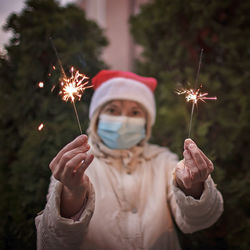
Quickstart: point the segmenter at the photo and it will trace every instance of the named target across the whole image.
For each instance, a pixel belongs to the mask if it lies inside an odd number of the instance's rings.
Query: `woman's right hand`
[[[64,217],[69,217],[75,214],[80,208],[85,198],[86,191],[89,184],[88,177],[84,173],[85,171],[91,163],[94,157],[92,154],[88,154],[87,152],[90,148],[88,141],[88,137],[85,135],[80,135],[73,141],[65,146],[56,156],[52,161],[49,166],[51,170],[54,177],[63,184],[62,198],[61,205],[61,212]]]
[[[87,152],[90,148],[88,141],[88,137],[85,135],[80,135],[73,141],[65,146],[56,156],[52,161],[49,166],[51,170],[54,177],[62,183],[70,190],[73,192],[80,192],[84,187],[84,173],[94,158],[92,154],[87,154]]]

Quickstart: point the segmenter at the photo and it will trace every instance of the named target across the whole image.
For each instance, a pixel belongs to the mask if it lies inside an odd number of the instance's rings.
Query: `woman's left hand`
[[[190,195],[196,198],[199,198],[203,191],[204,183],[205,181],[214,169],[213,164],[191,139],[186,139],[184,143],[184,153],[183,151],[184,160],[178,163],[176,169],[175,173],[177,185],[181,188],[186,195]]]

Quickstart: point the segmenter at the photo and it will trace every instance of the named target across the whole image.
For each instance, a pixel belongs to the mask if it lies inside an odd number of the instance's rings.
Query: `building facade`
[[[87,18],[96,21],[100,27],[104,30],[105,35],[109,41],[109,45],[107,47],[104,51],[102,56],[104,61],[108,64],[111,69],[114,69],[128,71],[134,70],[133,69],[135,58],[139,55],[141,50],[139,46],[136,46],[134,42],[130,33],[130,29],[129,20],[130,16],[136,14],[140,11],[140,6],[150,1],[151,0],[79,0],[78,5],[84,9],[86,13]]]

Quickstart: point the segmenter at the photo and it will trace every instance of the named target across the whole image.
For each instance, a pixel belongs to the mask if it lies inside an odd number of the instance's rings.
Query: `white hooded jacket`
[[[110,150],[97,140],[92,133],[90,144],[92,152],[95,156],[93,161],[85,173],[89,177],[90,183],[86,203],[78,215],[71,219],[63,218],[60,214],[60,198],[63,184],[52,177],[47,198],[46,208],[36,217],[37,237],[37,250],[57,250],[112,249],[170,249],[176,250],[180,249],[175,227],[175,222],[183,233],[191,233],[208,227],[215,223],[223,211],[223,200],[210,175],[205,182],[203,192],[199,200],[187,196],[175,185],[174,171],[178,162],[177,156],[165,148],[145,143],[130,150]]]

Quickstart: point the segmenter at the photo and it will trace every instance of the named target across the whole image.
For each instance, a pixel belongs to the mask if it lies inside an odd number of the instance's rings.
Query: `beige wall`
[[[133,70],[133,63],[136,56],[139,50],[135,46],[132,40],[129,29],[129,17],[133,14],[137,13],[140,9],[140,5],[144,3],[151,1],[149,0],[79,0],[78,2],[81,7],[85,10],[88,18],[96,21],[104,30],[105,34],[109,41],[109,45],[104,51],[102,56],[105,62],[109,65],[111,69],[116,69],[120,70],[129,71]]]

